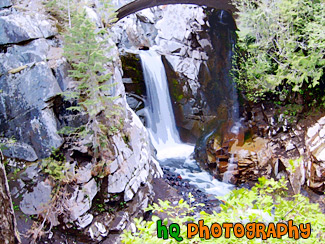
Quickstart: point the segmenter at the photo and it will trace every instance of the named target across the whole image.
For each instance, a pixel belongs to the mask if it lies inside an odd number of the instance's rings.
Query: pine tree
[[[79,136],[84,136],[90,133],[93,137],[93,147],[94,151],[97,156],[101,148],[107,145],[107,128],[98,120],[98,116],[102,111],[107,116],[114,116],[119,108],[114,103],[115,97],[110,96],[113,84],[111,84],[111,74],[106,71],[105,66],[112,61],[107,55],[111,47],[107,47],[107,42],[105,39],[107,33],[104,29],[98,30],[93,22],[86,17],[85,11],[73,15],[72,20],[72,25],[65,36],[65,45],[64,49],[65,55],[71,64],[73,69],[69,71],[71,77],[79,83],[75,90],[66,92],[65,96],[69,98],[74,98],[78,100],[78,106],[74,106],[69,108],[71,110],[85,111],[89,117],[88,122],[84,127],[84,130],[79,130]]]

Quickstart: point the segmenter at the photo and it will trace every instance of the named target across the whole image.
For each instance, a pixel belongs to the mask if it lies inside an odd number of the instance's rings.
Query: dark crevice
[[[1,45],[0,46],[0,53],[6,53],[8,48],[14,45],[25,46],[32,42],[33,41],[38,39],[42,39],[40,38],[32,38],[34,39],[30,39],[15,43],[8,43]]]
[[[0,53],[6,53],[9,46],[10,48],[10,45],[9,45],[0,45]]]
[[[13,6],[11,5],[9,6],[5,6],[0,8],[0,12],[2,10],[9,9]]]

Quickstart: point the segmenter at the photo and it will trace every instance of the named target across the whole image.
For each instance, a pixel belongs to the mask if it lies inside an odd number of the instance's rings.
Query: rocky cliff
[[[92,150],[87,143],[87,139],[74,141],[58,133],[59,129],[68,126],[76,127],[88,121],[86,115],[67,110],[72,102],[62,100],[61,93],[75,86],[74,81],[68,77],[69,63],[63,56],[63,43],[57,29],[59,22],[47,13],[42,1],[21,1],[13,2],[9,0],[0,2],[0,41],[0,122],[1,140],[6,146],[3,152],[6,157],[8,170],[12,172],[11,191],[15,203],[23,214],[31,216],[38,215],[50,222],[51,226],[59,226],[64,229],[79,229],[82,234],[94,242],[102,240],[108,236],[110,232],[118,233],[126,227],[130,218],[143,210],[153,198],[151,178],[161,176],[161,170],[156,161],[152,158],[147,131],[135,113],[131,110],[126,102],[124,87],[122,81],[122,71],[117,47],[112,48],[108,55],[114,59],[107,67],[112,76],[110,82],[115,84],[111,96],[118,97],[115,103],[122,109],[123,127],[120,132],[106,135],[111,144],[107,151],[110,155],[107,165],[107,175],[103,178],[96,176]],[[61,211],[57,205],[51,207],[55,186],[51,183],[49,171],[45,171],[44,159],[56,152],[65,152],[60,157],[65,157],[63,171],[67,170],[71,173],[67,187],[68,191],[60,201]],[[85,8],[88,16],[99,21],[96,2]],[[98,28],[104,25],[97,21]],[[108,39],[108,45],[115,45]],[[103,202],[107,207],[101,209]]]

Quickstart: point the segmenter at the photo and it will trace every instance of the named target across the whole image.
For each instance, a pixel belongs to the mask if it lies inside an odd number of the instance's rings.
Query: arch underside
[[[231,3],[231,0],[136,0],[134,1],[129,3],[125,5],[117,10],[117,19],[121,19],[131,14],[144,9],[149,8],[156,6],[171,4],[194,4],[200,6],[204,6],[211,7],[213,8],[226,10],[231,13],[234,13],[236,9],[235,8]]]

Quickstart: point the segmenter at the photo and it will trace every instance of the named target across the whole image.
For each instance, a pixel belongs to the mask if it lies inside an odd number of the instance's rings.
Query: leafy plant
[[[19,205],[15,205],[17,204],[13,201],[12,202],[14,212],[15,211],[19,211],[20,209]]]
[[[51,150],[52,148],[51,152],[51,156],[52,158],[57,160],[60,161],[64,161],[65,159],[65,158],[61,151],[60,152],[60,148],[56,148],[52,147]]]
[[[180,236],[183,237],[183,243],[268,243],[321,243],[325,236],[325,216],[319,208],[318,204],[314,204],[310,203],[308,198],[299,194],[291,197],[287,197],[287,183],[284,178],[278,181],[272,179],[260,178],[259,183],[250,190],[243,188],[238,190],[234,190],[226,196],[222,198],[223,202],[221,213],[213,212],[212,215],[202,211],[199,215],[194,216],[195,210],[197,205],[192,205],[181,199],[175,207],[168,201],[163,201],[159,200],[159,204],[154,204],[146,209],[150,210],[154,213],[164,213],[167,217],[162,221],[166,225],[169,223],[178,223],[181,227]],[[259,238],[255,239],[248,239],[245,237],[238,239],[232,234],[228,240],[223,236],[217,239],[212,238],[207,240],[200,238],[198,234],[191,239],[186,238],[187,234],[186,227],[187,223],[195,222],[199,219],[203,219],[205,225],[210,226],[214,223],[219,223],[260,222],[266,222],[266,218],[272,219],[272,222],[283,222],[291,219],[296,223],[310,223],[312,227],[312,231],[311,236],[307,239],[290,239],[287,235],[282,237],[282,239],[272,238],[263,241]],[[157,237],[156,222],[161,219],[153,214],[151,221],[144,221],[142,218],[134,220],[137,230],[136,232],[126,231],[122,234],[122,243],[166,243],[166,240]],[[167,243],[180,243],[174,239],[170,238]],[[190,194],[190,202],[194,202],[193,198]]]
[[[58,181],[60,182],[66,180],[68,177],[67,172],[68,168],[66,166],[66,162],[62,161],[57,161],[51,158],[47,158],[43,160],[42,163],[41,167],[43,172],[49,175],[54,181]]]
[[[317,94],[320,98],[324,97],[324,89],[320,86],[325,84],[323,83],[325,62],[324,58],[325,52],[325,34],[323,30],[325,23],[325,13],[324,3],[320,1],[288,0],[252,0],[233,0],[235,7],[239,10],[237,21],[239,30],[238,34],[236,64],[234,68],[235,80],[246,94],[249,100],[256,101],[264,98],[268,94],[276,94],[283,98],[287,96],[289,91],[305,94],[310,91],[315,95]],[[315,87],[319,87],[322,91],[316,93]],[[316,97],[311,97],[312,101]]]
[[[127,204],[125,201],[121,201],[123,202],[120,202],[120,206],[121,208],[125,208]]]
[[[303,162],[303,158],[301,157],[297,159],[294,159],[296,160],[290,159],[289,162],[290,166],[288,167],[287,168],[288,171],[294,173],[299,167]]]

